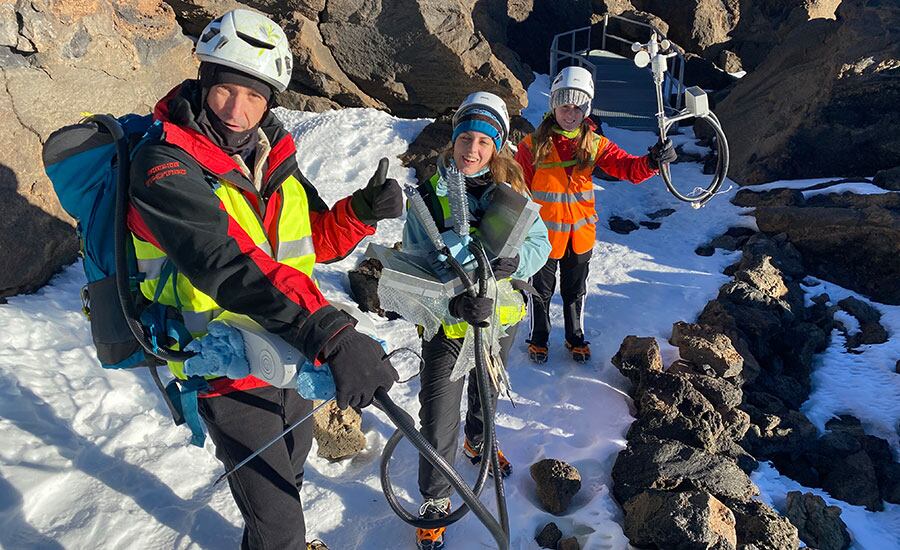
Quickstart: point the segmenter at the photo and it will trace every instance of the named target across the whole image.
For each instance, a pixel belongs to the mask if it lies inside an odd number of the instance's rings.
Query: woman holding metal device
[[[451,380],[469,326],[501,325],[506,333],[500,338],[495,360],[505,363],[510,346],[515,336],[515,326],[525,315],[524,301],[519,293],[512,290],[511,280],[526,280],[544,265],[550,251],[546,227],[538,217],[528,229],[522,245],[511,256],[491,258],[491,270],[497,285],[492,296],[479,296],[463,293],[450,299],[437,334],[422,343],[423,368],[421,373],[420,412],[421,432],[447,461],[454,462],[457,449],[464,376]],[[441,233],[460,227],[460,217],[469,234],[459,235],[464,248],[470,239],[478,240],[479,222],[494,198],[497,187],[506,185],[528,197],[521,169],[505,147],[509,132],[509,118],[505,104],[497,95],[477,91],[464,100],[453,117],[452,146],[439,157],[434,177],[418,186],[431,217]],[[429,519],[445,518],[450,512],[451,485],[426,459],[420,459],[419,487],[424,500],[419,516]],[[476,378],[470,374],[467,397],[464,452],[474,464],[481,461],[483,417]],[[434,254],[434,247],[421,220],[411,213],[407,218],[403,234],[403,251],[411,253]],[[417,529],[417,546],[421,549],[436,550],[444,547],[444,528],[432,529]],[[507,477],[513,468],[498,449],[502,475]],[[499,389],[495,387],[490,390],[495,404]],[[464,202],[467,212],[454,212],[463,208]]]
[[[537,291],[529,303],[532,321],[528,352],[532,362],[543,363],[547,361],[550,326],[549,305],[556,288],[556,273],[559,268],[565,327],[565,345],[576,362],[587,362],[590,358],[589,344],[585,339],[583,324],[583,304],[590,259],[596,238],[595,224],[598,218],[594,201],[592,170],[598,166],[614,177],[638,183],[656,174],[662,164],[673,162],[677,156],[670,140],[655,144],[645,156],[631,156],[607,138],[596,133],[596,127],[588,117],[594,94],[593,76],[586,68],[572,66],[561,70],[551,85],[550,110],[534,133],[526,137],[518,146],[516,157],[524,172],[526,183],[536,202],[542,205],[541,215],[549,231],[552,251],[546,265],[535,274],[531,282]]]

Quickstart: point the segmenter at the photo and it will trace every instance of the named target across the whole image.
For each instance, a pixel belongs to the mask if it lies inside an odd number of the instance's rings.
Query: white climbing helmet
[[[553,110],[563,105],[572,104],[579,106],[586,117],[589,113],[594,94],[594,85],[592,73],[583,67],[572,66],[563,69],[555,78],[551,87],[549,102],[550,109]]]
[[[551,95],[558,90],[569,89],[574,89],[586,93],[592,100],[594,96],[594,84],[593,77],[590,71],[580,66],[571,66],[565,68],[560,71],[554,80],[551,87]]]
[[[498,152],[506,142],[509,136],[510,126],[510,119],[505,102],[498,96],[489,92],[480,91],[469,94],[462,102],[456,111],[452,118],[452,123],[455,128],[466,115],[482,110],[491,114],[493,118],[501,124],[500,130],[501,134],[497,148]]]
[[[196,53],[201,61],[227,66],[260,79],[269,84],[279,92],[283,92],[287,87],[291,77],[293,59],[285,33],[281,27],[263,14],[243,9],[235,9],[211,21],[202,32],[196,46]]]

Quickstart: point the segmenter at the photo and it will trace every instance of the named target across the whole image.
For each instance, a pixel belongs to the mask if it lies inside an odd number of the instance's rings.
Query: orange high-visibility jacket
[[[657,173],[648,166],[646,157],[639,157],[628,154],[605,137],[592,132],[592,149],[594,161],[589,168],[579,168],[574,156],[577,138],[568,138],[559,134],[553,134],[553,146],[545,161],[535,168],[533,160],[532,135],[526,136],[519,145],[516,158],[524,170],[526,182],[535,201],[541,205],[541,215],[548,229],[552,250],[549,258],[556,259],[562,258],[570,241],[574,253],[581,254],[591,250],[595,241],[597,216],[594,195],[592,171],[596,165],[614,177],[639,183]]]

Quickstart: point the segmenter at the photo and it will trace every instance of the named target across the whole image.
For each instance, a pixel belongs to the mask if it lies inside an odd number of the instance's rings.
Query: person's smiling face
[[[584,118],[584,113],[577,105],[571,104],[567,104],[558,107],[554,109],[554,114],[557,124],[565,131],[571,131],[577,128],[581,123]]]
[[[488,165],[495,151],[495,145],[493,140],[485,134],[477,131],[465,131],[460,134],[454,143],[453,150],[453,159],[458,169],[465,175],[471,175],[478,172]]]

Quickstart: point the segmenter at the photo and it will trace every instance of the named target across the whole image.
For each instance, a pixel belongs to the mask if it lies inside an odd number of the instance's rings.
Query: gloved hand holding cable
[[[449,301],[448,308],[450,314],[474,326],[484,328],[488,326],[487,320],[492,316],[494,307],[493,301],[490,297],[473,296],[466,294],[460,294]]]
[[[348,326],[331,338],[323,347],[322,356],[330,367],[336,388],[336,401],[339,408],[344,409],[348,406],[358,410],[371,404],[375,391],[381,387],[387,392],[400,377],[387,357],[381,345],[373,339]]]
[[[649,151],[647,157],[649,167],[658,171],[661,164],[668,164],[674,162],[678,156],[675,150],[674,145],[670,138],[663,141],[659,141],[647,150]]]
[[[376,171],[365,188],[354,191],[351,200],[351,206],[358,219],[369,225],[374,225],[380,220],[400,217],[403,211],[403,194],[400,186],[396,180],[386,177],[389,164],[388,159],[382,158]]]

